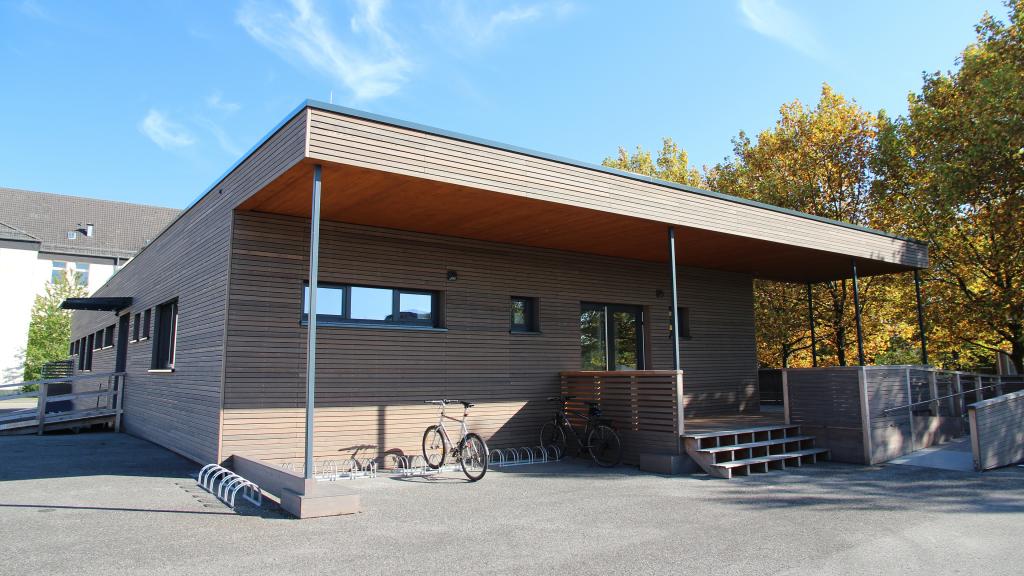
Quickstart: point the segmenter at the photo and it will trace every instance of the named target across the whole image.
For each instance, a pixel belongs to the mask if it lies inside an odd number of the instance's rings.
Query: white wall
[[[0,368],[0,383],[22,382],[21,356],[25,348],[32,307],[36,295],[44,293],[47,282],[51,279],[53,260],[40,258],[38,251],[0,247],[0,297]],[[114,266],[110,264],[89,263],[88,290],[90,294],[104,284],[114,272]],[[74,262],[74,257],[67,257],[67,262]]]

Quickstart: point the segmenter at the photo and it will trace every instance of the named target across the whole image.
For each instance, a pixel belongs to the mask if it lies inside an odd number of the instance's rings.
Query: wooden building
[[[686,417],[742,413],[758,407],[752,281],[756,277],[804,283],[849,277],[854,261],[861,276],[908,271],[928,265],[925,245],[865,228],[322,103],[307,100],[94,295],[132,302],[120,311],[76,311],[73,330],[80,369],[127,371],[123,423],[127,431],[201,462],[223,461],[236,452],[274,462],[300,461],[304,454],[308,325],[306,317],[315,174],[319,188],[316,361],[315,457],[319,458],[419,451],[421,435],[436,413],[422,401],[448,396],[475,401],[470,425],[494,445],[535,445],[541,422],[553,409],[544,399],[559,392],[559,372],[577,370],[674,370],[673,287],[678,289],[679,342]],[[669,230],[673,230],[677,282],[672,283]],[[114,348],[95,345],[108,333],[118,332]]]

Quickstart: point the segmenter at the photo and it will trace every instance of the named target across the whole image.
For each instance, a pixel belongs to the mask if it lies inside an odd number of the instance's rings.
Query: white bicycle
[[[425,431],[422,442],[423,456],[428,466],[433,469],[438,469],[444,465],[450,451],[452,458],[459,462],[464,473],[471,482],[479,481],[487,472],[489,457],[489,450],[485,442],[478,434],[468,432],[466,422],[468,411],[475,404],[464,401],[443,399],[426,401],[425,403],[440,405],[441,410],[438,424],[428,427]],[[457,444],[453,443],[444,425],[446,419],[459,422],[461,437]],[[445,407],[449,404],[463,404],[464,411],[461,419],[445,415]]]

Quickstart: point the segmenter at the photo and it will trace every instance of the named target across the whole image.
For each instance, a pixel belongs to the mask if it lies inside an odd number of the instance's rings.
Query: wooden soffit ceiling
[[[323,220],[511,244],[649,261],[668,261],[667,224],[591,209],[498,193],[470,187],[347,165],[325,163],[322,176],[321,216]],[[681,265],[748,273],[760,278],[793,282],[816,282],[851,277],[850,256],[693,228],[676,227],[677,262]],[[313,163],[309,160],[299,163],[239,205],[238,210],[270,213],[309,218],[311,210]],[[910,271],[912,267],[873,260],[858,260],[858,272],[863,276]]]

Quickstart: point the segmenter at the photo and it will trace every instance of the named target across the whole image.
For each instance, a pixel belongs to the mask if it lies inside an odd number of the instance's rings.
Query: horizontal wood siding
[[[200,462],[217,461],[220,417],[232,211],[237,204],[303,158],[305,151],[305,112],[290,121],[174,223],[100,289],[95,296],[125,296],[135,298],[130,313],[141,312],[177,297],[179,313],[174,373],[151,373],[152,340],[130,343],[128,349],[123,423],[125,430]],[[72,333],[77,338],[117,321],[111,312],[75,312]],[[92,365],[95,372],[113,370],[115,348],[96,352]]]
[[[681,455],[681,436],[683,429],[681,424],[679,400],[682,396],[684,386],[682,373],[674,371],[596,372],[590,371],[570,371],[561,373],[560,394],[573,397],[565,403],[569,418],[580,437],[580,442],[585,446],[588,439],[582,436],[586,429],[586,423],[572,412],[587,414],[589,409],[587,402],[598,402],[604,419],[610,420],[622,441],[623,461],[628,464],[638,465],[641,453]],[[574,450],[577,444],[569,437],[569,449]]]
[[[594,170],[368,120],[319,109],[310,109],[309,158],[345,164],[478,188],[511,195],[594,209],[613,213],[864,258],[921,267],[927,266],[927,249],[923,245],[711,196],[687,192]]]
[[[844,368],[825,368],[787,369],[783,371],[788,395],[787,405],[791,424],[799,425],[803,433],[816,436],[816,446],[829,448],[831,458],[837,461],[855,463],[864,463],[865,457],[861,407],[861,395],[858,376],[859,368],[848,367]]]
[[[470,411],[470,425],[496,446],[536,445],[542,420],[553,410],[545,399],[558,393],[560,371],[580,368],[579,315],[581,300],[648,306],[649,369],[671,369],[671,341],[668,334],[669,280],[665,265],[324,222],[321,228],[320,281],[434,290],[443,293],[447,332],[325,326],[318,330],[316,448],[317,458],[378,454],[391,450],[419,454],[422,430],[436,419],[436,407],[422,404],[425,399],[463,397],[479,404]],[[300,324],[301,292],[308,273],[308,220],[283,216],[240,212],[235,215],[231,278],[222,457],[236,452],[271,461],[299,460],[303,451],[306,328]],[[681,305],[691,308],[692,338],[681,344],[688,414],[711,414],[756,408],[756,360],[751,277],[741,274],[686,268],[679,275]],[[510,296],[538,297],[541,334],[509,333]],[[447,270],[458,271],[458,281],[446,281]]]
[[[1024,461],[1024,391],[1019,391],[973,404],[968,407],[974,453],[975,467],[979,470],[986,470],[1014,464]]]

